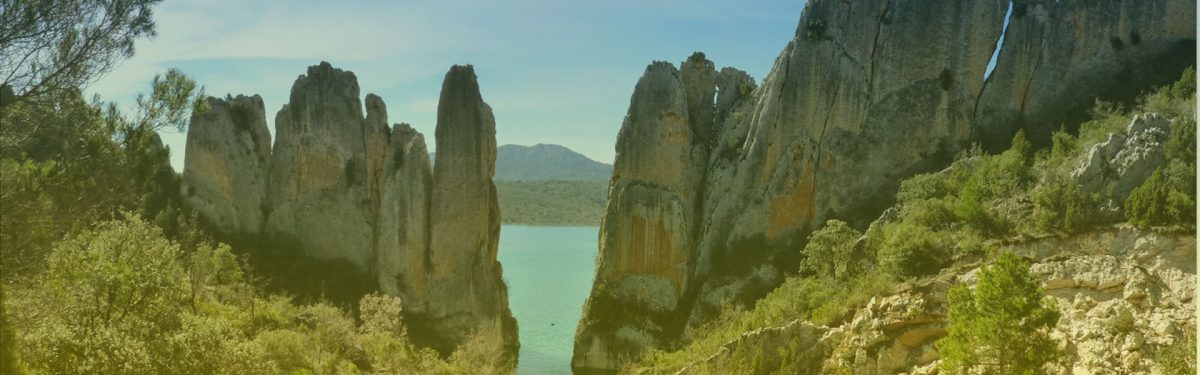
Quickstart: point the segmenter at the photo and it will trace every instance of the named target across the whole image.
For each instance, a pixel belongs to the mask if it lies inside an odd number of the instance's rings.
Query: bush
[[[812,274],[822,277],[829,277],[844,278],[850,275],[858,273],[861,268],[858,264],[862,257],[855,257],[855,243],[863,234],[850,227],[847,223],[837,220],[828,220],[825,226],[811,234],[803,251],[805,256],[801,264],[801,271],[807,274]]]
[[[1132,191],[1125,203],[1125,214],[1130,223],[1139,226],[1157,226],[1177,224],[1187,226],[1194,225],[1195,209],[1194,186],[1194,171],[1192,171],[1191,189],[1185,190],[1188,183],[1180,180],[1175,174],[1182,174],[1186,176],[1188,172],[1177,169],[1183,163],[1173,163],[1177,168],[1167,168],[1165,174],[1163,168],[1157,169],[1143,184]]]
[[[1196,328],[1193,326],[1185,326],[1183,337],[1178,338],[1174,344],[1165,347],[1156,352],[1155,355],[1163,375],[1192,375],[1197,373],[1196,340]]]
[[[1085,229],[1096,222],[1098,211],[1099,199],[1098,195],[1086,193],[1079,190],[1077,185],[1073,181],[1056,179],[1051,181],[1045,181],[1034,189],[1031,195],[1035,208],[1034,219],[1038,228],[1044,230],[1057,230],[1069,233],[1073,233]]]
[[[904,223],[888,225],[884,230],[883,240],[878,249],[878,258],[881,269],[894,277],[903,279],[934,274],[944,266],[951,258],[948,245],[944,234],[933,231],[926,227]]]
[[[962,284],[957,285],[948,292],[948,335],[936,343],[942,359],[940,370],[950,374],[1023,374],[1044,373],[1043,365],[1058,359],[1058,348],[1047,332],[1058,322],[1059,313],[1053,299],[1043,295],[1040,282],[1031,275],[1024,259],[1006,252],[980,271],[977,285],[973,290]]]

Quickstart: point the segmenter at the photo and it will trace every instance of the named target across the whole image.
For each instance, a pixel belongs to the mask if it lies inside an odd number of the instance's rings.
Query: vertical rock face
[[[716,71],[701,53],[689,59],[682,74],[667,62],[655,62],[648,67],[636,87],[617,142],[617,154],[600,239],[599,262],[593,291],[577,334],[577,344],[573,365],[578,368],[614,368],[635,353],[624,349],[654,347],[663,344],[659,333],[676,329],[669,323],[678,313],[680,300],[688,285],[691,256],[695,243],[701,191],[708,154],[706,144],[711,136]]]
[[[1022,127],[1034,142],[1048,144],[1051,133],[1062,125],[1080,122],[1097,99],[1109,101],[1131,101],[1146,88],[1174,82],[1185,67],[1194,64],[1196,25],[1195,13],[1196,2],[1191,0],[1117,1],[1074,1],[1027,0],[1012,2],[1012,14],[995,70],[979,100],[977,116],[981,142],[993,150],[1005,149],[1013,133]]]
[[[646,349],[677,341],[689,325],[701,323],[727,302],[751,305],[795,270],[805,238],[820,223],[836,218],[864,227],[890,203],[901,179],[945,167],[960,150],[974,141],[1005,146],[1019,127],[1044,132],[1079,114],[1101,94],[1133,93],[1176,77],[1193,57],[1195,41],[1195,2],[1179,0],[1124,2],[1048,1],[824,1],[809,1],[793,37],[760,87],[734,68],[712,76],[693,57],[683,64],[681,109],[672,109],[642,88],[668,67],[651,67],[638,84],[618,141],[617,163],[602,229],[596,281],[577,332],[573,366],[578,370],[612,370]],[[667,139],[690,137],[710,119],[715,132],[706,157],[673,165],[665,160],[691,160]],[[652,136],[669,121],[633,121],[644,107],[682,114],[694,133],[670,132],[659,138]],[[632,186],[656,186],[662,181],[691,181],[684,176],[701,176],[668,195],[629,204]],[[655,243],[645,226],[628,224],[648,213],[690,224],[664,224],[665,229],[682,237]],[[1011,20],[992,77],[984,79],[1011,6]],[[632,294],[619,280],[643,280]],[[675,280],[674,291],[647,280]],[[635,260],[640,267],[617,267]],[[718,94],[713,104],[712,85]]]
[[[208,98],[211,110],[194,116],[190,127],[182,193],[192,207],[220,232],[240,235],[295,251],[297,256],[333,262],[348,262],[376,281],[379,290],[402,298],[415,335],[417,339],[447,353],[471,334],[478,333],[515,356],[517,346],[516,323],[508,309],[507,292],[497,258],[499,215],[492,177],[495,167],[495,124],[490,108],[482,101],[472,68],[456,66],[447,75],[440,104],[437,132],[440,154],[436,179],[423,136],[405,123],[389,127],[385,103],[375,94],[365,96],[365,116],[355,75],[322,62],[295,80],[289,102],[277,113],[274,149],[270,146],[262,100],[257,96],[224,100]]]
[[[427,273],[430,268],[429,259],[429,221],[432,180],[431,166],[423,136],[405,123],[393,127],[387,158],[384,162],[384,176],[378,230],[378,272],[380,289],[386,293],[404,296],[405,310],[417,314],[424,314],[428,303],[428,292]]]
[[[495,172],[495,122],[491,109],[482,99],[472,66],[453,66],[445,77],[439,102],[436,132],[438,154],[433,174],[432,202],[430,212],[430,295],[455,297],[430,299],[428,313],[433,325],[455,345],[474,333],[501,338],[497,343],[513,351],[518,347],[515,322],[508,307],[507,289],[502,278],[502,268],[497,259],[500,218],[495,188],[492,179]]]
[[[373,218],[370,214],[370,197],[364,119],[357,80],[353,73],[334,68],[327,63],[308,68],[308,73],[297,78],[291,92],[290,100],[276,116],[276,135],[271,171],[271,183],[268,195],[271,213],[264,230],[268,237],[288,240],[302,245],[307,254],[318,259],[345,260],[367,271],[373,264],[372,252]]]
[[[181,189],[181,193],[187,203],[214,226],[230,234],[257,233],[265,220],[263,207],[268,180],[266,173],[270,158],[270,134],[266,125],[262,98],[256,95],[252,97],[241,96],[225,99],[207,97],[208,110],[194,114],[190,121]]]

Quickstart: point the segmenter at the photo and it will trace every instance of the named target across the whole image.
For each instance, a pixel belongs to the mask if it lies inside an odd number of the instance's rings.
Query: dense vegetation
[[[17,327],[20,356],[28,368],[40,373],[181,373],[231,374],[403,372],[430,373],[502,372],[501,362],[473,343],[465,345],[449,360],[443,360],[431,349],[419,349],[408,342],[402,317],[402,303],[397,297],[369,294],[359,301],[357,321],[349,312],[326,303],[299,305],[286,296],[262,294],[227,246],[204,241],[186,246],[165,237],[160,228],[131,214],[123,219],[105,222],[57,244],[48,256],[46,271],[14,290],[5,303],[13,327]]]
[[[503,224],[564,226],[592,226],[599,225],[604,208],[607,189],[607,181],[574,181],[554,180],[550,181],[495,181]]]
[[[1126,109],[1110,103],[1097,103],[1090,121],[1080,124],[1078,134],[1056,131],[1051,148],[1036,150],[1019,131],[1008,150],[996,155],[985,154],[977,148],[963,152],[951,166],[941,172],[917,175],[902,182],[894,204],[864,233],[834,219],[812,233],[803,249],[800,267],[770,294],[747,307],[731,302],[710,322],[693,330],[682,346],[649,353],[625,370],[649,373],[671,373],[691,365],[701,372],[730,373],[761,373],[766,370],[788,373],[814,365],[785,357],[780,368],[764,369],[759,361],[736,361],[713,368],[703,360],[746,332],[802,320],[835,327],[874,296],[889,295],[900,282],[923,280],[952,265],[993,259],[989,290],[998,294],[982,299],[984,304],[1028,315],[1020,333],[1029,334],[1055,320],[1040,307],[1041,292],[1030,287],[1026,265],[1004,254],[1005,244],[1032,238],[1069,234],[1124,222],[1139,226],[1162,226],[1195,233],[1195,71],[1189,68],[1177,83],[1147,94],[1134,106]],[[1123,132],[1135,113],[1154,112],[1174,120],[1166,146],[1167,162],[1131,194],[1125,202],[1109,202],[1106,192],[1088,193],[1081,191],[1070,174],[1084,161],[1091,146],[1105,140],[1111,132]],[[992,339],[1008,339],[1016,330],[995,337],[979,332],[981,326],[1001,323],[967,303],[972,294],[958,287],[951,297],[953,339],[942,344],[947,370],[965,362],[994,361],[1009,358],[1005,352],[977,353],[966,349],[971,345],[988,345]],[[1195,373],[1195,363],[1185,360],[1190,356],[1165,348],[1161,357],[1169,372]],[[1032,367],[1055,358],[1022,358]],[[1035,333],[1024,338],[1039,349],[1044,344]],[[836,373],[848,369],[824,369]]]

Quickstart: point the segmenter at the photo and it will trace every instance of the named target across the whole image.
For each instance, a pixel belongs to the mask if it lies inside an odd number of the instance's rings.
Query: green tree
[[[139,97],[139,108],[128,116],[117,110],[115,104],[85,101],[78,90],[36,102],[5,103],[0,113],[0,165],[0,201],[5,208],[5,214],[0,216],[0,244],[6,251],[0,253],[0,266],[5,268],[4,278],[28,274],[39,269],[53,242],[69,234],[80,232],[93,223],[114,219],[121,211],[138,211],[143,217],[151,218],[178,206],[178,177],[169,167],[169,151],[160,141],[157,131],[167,127],[182,129],[189,114],[204,108],[198,106],[203,89],[176,69],[155,77],[150,95]]]
[[[16,340],[16,336],[13,327],[8,321],[6,317],[4,296],[6,294],[4,286],[0,285],[0,374],[15,374],[13,375],[26,374],[17,350],[18,346]]]
[[[947,239],[943,233],[935,231],[923,226],[907,223],[888,224],[883,230],[882,241],[877,249],[880,268],[897,278],[903,279],[929,275],[938,272],[951,258]]]
[[[162,358],[169,346],[158,340],[178,329],[185,296],[184,274],[178,262],[179,250],[177,245],[163,238],[158,228],[130,214],[125,219],[101,223],[94,229],[72,237],[55,246],[48,258],[46,270],[35,290],[28,292],[30,297],[19,309],[22,356],[33,371],[53,373],[127,373],[152,370],[171,372],[154,359]]]
[[[1027,262],[1014,254],[1006,252],[979,272],[978,282],[974,290],[962,284],[954,286],[948,293],[948,335],[936,343],[942,359],[941,370],[950,374],[1044,374],[1043,366],[1056,360],[1059,355],[1057,345],[1049,336],[1049,331],[1057,322],[1060,316],[1053,299],[1045,296],[1038,281],[1030,274]]]
[[[863,235],[841,220],[828,220],[825,226],[811,234],[804,249],[805,258],[801,264],[801,271],[824,277],[846,277],[857,271],[855,252],[855,243]]]
[[[0,0],[0,86],[10,86],[17,101],[51,97],[83,87],[109,71],[119,62],[133,55],[135,40],[155,35],[151,9],[162,0]]]

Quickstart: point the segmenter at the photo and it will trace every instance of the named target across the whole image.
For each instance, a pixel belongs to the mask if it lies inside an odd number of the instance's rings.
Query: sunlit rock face
[[[516,325],[508,306],[507,288],[502,278],[502,268],[497,259],[500,217],[494,182],[496,146],[494,117],[491,108],[482,99],[473,66],[453,66],[445,77],[439,102],[436,132],[438,154],[434,168],[431,208],[429,291],[431,296],[445,296],[449,298],[430,298],[428,314],[435,329],[454,342],[461,342],[473,333],[499,338],[494,344],[504,346],[514,353],[517,347]]]
[[[190,121],[188,133],[181,193],[187,204],[217,227],[229,233],[257,233],[265,219],[263,207],[268,179],[266,174],[270,159],[270,134],[266,124],[262,99],[256,95],[252,97],[241,96],[223,99],[210,97],[206,99],[207,110],[195,114]]]
[[[795,270],[807,234],[830,218],[864,227],[890,205],[901,179],[946,167],[957,153],[976,141],[992,149],[1006,147],[1017,129],[1026,129],[1038,143],[1065,121],[1084,114],[1096,98],[1131,96],[1146,88],[1173,81],[1195,55],[1195,2],[1176,0],[1127,2],[1043,1],[809,1],[795,33],[760,86],[734,69],[723,69],[712,78],[713,64],[687,60],[677,73],[666,63],[652,63],[638,83],[618,139],[616,164],[601,234],[596,280],[577,333],[573,366],[578,370],[612,370],[646,350],[676,342],[690,328],[712,316],[725,302],[750,306]],[[985,81],[999,39],[1006,32],[995,67]]]
[[[371,214],[376,203],[372,199],[367,151],[368,135],[381,136],[375,132],[367,132],[356,76],[352,73],[334,68],[327,63],[309,68],[307,74],[299,77],[293,85],[289,102],[277,114],[274,152],[270,172],[271,182],[268,194],[270,215],[264,228],[264,234],[273,238],[286,238],[300,244],[307,255],[320,259],[342,259],[368,271],[373,266],[372,235],[376,219]]]
[[[190,125],[182,195],[215,230],[259,243],[284,244],[298,256],[332,262],[347,262],[377,282],[377,289],[402,298],[415,340],[447,352],[473,334],[482,335],[515,356],[517,346],[516,323],[508,309],[507,292],[497,258],[499,215],[492,178],[495,161],[495,123],[489,107],[482,100],[472,67],[456,65],[447,75],[438,119],[439,165],[435,174],[423,135],[404,123],[389,127],[386,105],[379,97],[369,93],[362,102],[356,75],[321,62],[296,79],[289,100],[276,115],[274,148],[267,130],[262,100],[258,96],[223,99],[208,98],[210,110],[196,113]]]
[[[612,368],[631,359],[628,347],[646,348],[660,345],[659,334],[677,312],[679,301],[688,282],[689,261],[694,242],[708,147],[705,143],[712,134],[712,103],[716,72],[701,53],[686,62],[683,74],[667,62],[657,62],[649,66],[635,88],[630,108],[618,138],[616,163],[609,187],[609,197],[600,236],[600,258],[593,292],[578,332],[574,366],[587,368]],[[693,101],[689,92],[700,96]],[[693,116],[689,109],[699,112]]]
[[[1036,144],[1048,144],[1051,133],[1062,126],[1084,120],[1097,99],[1108,101],[1132,101],[1147,88],[1174,82],[1185,67],[1195,64],[1196,2],[1189,0],[1163,0],[1104,2],[1042,0],[1014,2],[1004,44],[998,57],[997,66],[979,100],[975,117],[979,141],[993,151],[1005,148],[1017,129],[1023,129]]]

